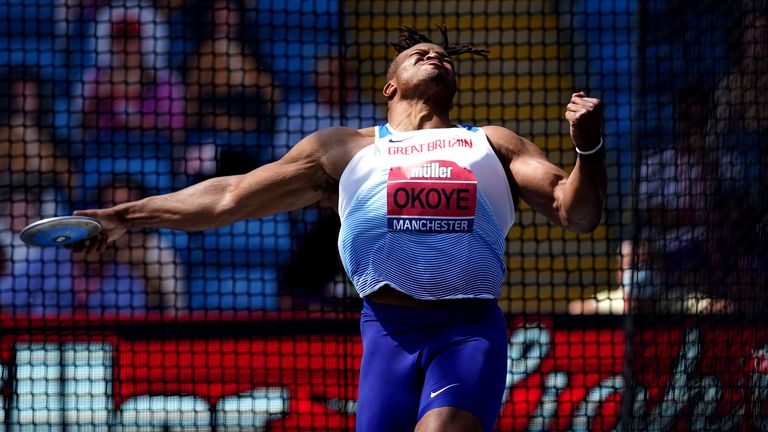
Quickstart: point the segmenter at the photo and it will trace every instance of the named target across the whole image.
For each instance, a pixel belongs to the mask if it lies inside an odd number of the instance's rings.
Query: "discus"
[[[43,219],[33,223],[24,228],[20,234],[21,240],[25,243],[32,246],[60,246],[75,243],[95,236],[101,231],[102,227],[100,223],[94,218],[82,216],[63,216]]]

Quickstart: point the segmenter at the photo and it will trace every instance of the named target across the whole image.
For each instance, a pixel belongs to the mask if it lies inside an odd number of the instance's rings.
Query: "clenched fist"
[[[565,116],[570,125],[570,133],[574,144],[580,152],[589,152],[600,145],[602,130],[602,100],[595,98],[587,97],[585,93],[581,92],[577,92],[572,95],[566,109]]]

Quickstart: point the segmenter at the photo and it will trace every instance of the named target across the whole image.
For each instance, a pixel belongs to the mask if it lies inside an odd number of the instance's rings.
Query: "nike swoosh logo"
[[[434,398],[435,397],[441,393],[449,388],[460,385],[460,383],[454,383],[440,389],[436,391],[430,392],[430,398]]]
[[[390,138],[389,141],[391,143],[395,143],[402,142],[409,139],[413,138],[413,135],[412,135],[410,136],[409,136],[399,139]]]

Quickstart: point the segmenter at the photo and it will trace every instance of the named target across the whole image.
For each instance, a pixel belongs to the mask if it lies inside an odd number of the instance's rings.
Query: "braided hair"
[[[447,27],[443,25],[437,25],[442,35],[442,41],[439,45],[444,49],[450,57],[467,53],[484,57],[488,56],[490,50],[483,48],[476,48],[470,44],[450,44],[447,34]],[[399,40],[390,44],[395,49],[398,54],[420,43],[434,43],[430,38],[420,33],[411,27],[401,26]]]

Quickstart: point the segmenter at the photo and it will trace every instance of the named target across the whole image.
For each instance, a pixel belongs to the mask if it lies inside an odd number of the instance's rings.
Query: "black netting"
[[[61,247],[29,247],[18,236],[24,227],[37,220],[169,193],[215,178],[240,175],[280,159],[307,134],[336,125],[365,129],[387,122],[387,99],[382,93],[402,25],[442,42],[441,25],[450,42],[489,50],[488,56],[455,55],[458,85],[450,120],[466,125],[501,125],[534,142],[552,162],[570,173],[577,161],[563,112],[573,92],[602,98],[608,186],[602,221],[591,234],[576,234],[554,225],[521,198],[506,244],[506,272],[499,302],[508,324],[506,391],[495,430],[765,430],[768,360],[765,324],[768,233],[765,129],[768,107],[761,99],[768,82],[768,4],[762,0],[674,1],[526,0],[517,1],[169,0],[0,0],[0,398],[0,430],[247,430],[354,430],[362,349],[358,321],[362,302],[344,271],[338,251],[339,217],[326,199],[303,208],[205,230],[133,229],[104,253],[84,255]]]

